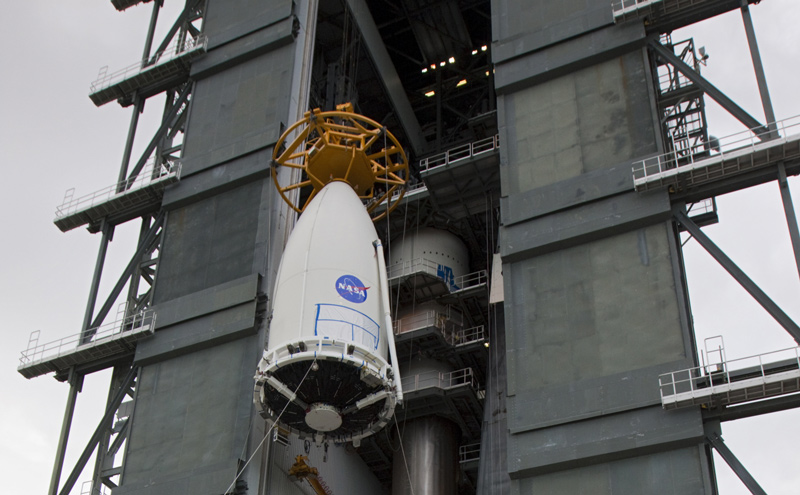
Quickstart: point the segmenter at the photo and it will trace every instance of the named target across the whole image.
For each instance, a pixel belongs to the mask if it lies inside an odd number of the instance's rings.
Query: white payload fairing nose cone
[[[323,436],[338,442],[357,440],[382,429],[392,417],[396,401],[392,380],[393,372],[387,361],[387,340],[382,316],[384,312],[379,263],[373,243],[378,237],[370,217],[358,196],[347,183],[335,181],[325,186],[309,204],[298,221],[286,246],[277,276],[268,345],[258,366],[254,401],[264,416],[303,436]]]

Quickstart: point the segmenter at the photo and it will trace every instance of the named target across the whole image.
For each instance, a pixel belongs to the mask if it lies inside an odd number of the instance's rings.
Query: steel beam
[[[766,495],[766,493],[736,457],[733,453],[725,444],[721,436],[715,432],[711,432],[706,435],[706,441],[715,448],[720,455],[750,491],[754,495]]]
[[[114,415],[135,379],[137,374],[137,367],[133,366],[124,379],[119,389],[112,399],[109,403],[105,413],[89,441],[64,485],[58,495],[68,495],[73,487],[99,442],[103,434],[110,424],[113,419]]]
[[[715,244],[702,231],[681,209],[673,209],[674,217],[697,241],[755,300],[800,344],[800,327],[771,299]]]
[[[755,133],[760,140],[765,141],[770,138],[769,129],[762,124],[729,98],[725,94],[704,78],[696,71],[676,56],[672,51],[661,44],[656,38],[650,40],[649,44],[660,58],[667,62],[686,77],[699,87],[726,110],[741,122],[749,129]]]
[[[109,242],[113,236],[114,227],[103,220],[101,224],[101,228],[102,234],[100,247],[99,247],[92,279],[90,287],[90,291],[85,311],[81,332],[80,343],[83,344],[88,342],[95,331],[89,331],[92,326],[92,317],[97,299],[100,281],[102,274],[106,255]]]
[[[774,138],[778,138],[777,131],[776,120],[767,84],[763,66],[752,21],[749,10],[748,0],[741,0],[741,11],[749,47],[759,90],[763,108],[768,127]]]
[[[83,382],[83,375],[78,375],[72,368],[70,371],[69,384],[70,382],[70,389],[63,419],[61,432],[59,438],[48,495],[57,495],[67,445],[76,403],[77,395],[81,390]]]
[[[423,140],[421,128],[398,75],[372,16],[364,0],[347,0],[347,4],[351,13],[359,28],[371,57],[387,91],[389,97],[414,151],[417,156],[424,154],[426,146]]]
[[[786,216],[786,224],[789,228],[789,236],[792,241],[792,248],[794,251],[794,262],[799,276],[800,274],[800,230],[797,226],[797,215],[794,209],[794,203],[792,200],[792,194],[789,190],[789,182],[786,178],[786,167],[782,162],[778,162],[778,185],[781,192],[781,199],[783,202],[783,212]]]

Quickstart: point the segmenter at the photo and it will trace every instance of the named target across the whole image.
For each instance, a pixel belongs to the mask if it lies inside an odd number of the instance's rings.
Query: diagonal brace
[[[113,419],[115,413],[119,407],[136,377],[138,368],[133,366],[127,375],[110,403],[109,403],[105,413],[77,462],[73,470],[58,495],[69,495],[69,494],[88,461],[98,444],[103,434],[109,427]]]
[[[188,81],[177,99],[168,113],[164,118],[161,125],[150,142],[145,149],[141,157],[136,164],[129,175],[127,184],[125,189],[132,187],[134,180],[142,170],[151,154],[155,149],[160,141],[166,134],[169,128],[173,126],[173,123],[183,105],[187,100],[192,87],[191,81]]]
[[[134,273],[136,266],[140,263],[143,256],[148,249],[150,249],[158,231],[161,227],[166,213],[162,210],[156,219],[145,237],[142,239],[136,252],[132,257],[129,263],[96,316],[89,329],[87,329],[81,337],[81,344],[88,342],[91,337],[103,321],[127,282],[129,277]]]
[[[755,282],[751,279],[709,238],[703,232],[688,216],[683,210],[675,209],[673,213],[674,217],[721,266],[768,312],[800,345],[800,327],[770,298],[758,286]]]
[[[657,55],[672,66],[699,87],[733,116],[741,122],[757,136],[762,142],[767,140],[772,136],[768,128],[762,124],[729,98],[726,95],[679,58],[669,49],[654,38],[650,40],[649,45],[656,53]]]
[[[706,435],[706,442],[716,449],[720,455],[750,491],[754,495],[767,495],[766,493],[752,476],[731,451],[724,442],[721,436],[715,432],[711,432]]]

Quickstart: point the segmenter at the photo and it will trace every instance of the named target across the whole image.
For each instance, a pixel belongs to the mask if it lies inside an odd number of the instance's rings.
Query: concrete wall
[[[493,48],[501,141],[502,202],[501,252],[503,259],[508,377],[508,466],[513,494],[552,493],[652,494],[675,493],[712,493],[708,461],[704,451],[700,409],[666,412],[659,405],[658,374],[694,365],[695,357],[676,233],[670,219],[670,203],[666,193],[635,194],[630,177],[630,163],[660,151],[660,139],[644,31],[640,23],[613,25],[610,3],[599,0],[572,0],[565,2],[498,0],[493,1]]]

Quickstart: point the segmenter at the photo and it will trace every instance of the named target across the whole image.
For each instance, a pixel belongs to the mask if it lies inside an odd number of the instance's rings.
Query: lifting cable
[[[284,413],[291,401],[287,401],[287,403],[273,422],[269,429],[265,433],[263,438],[246,462],[238,472],[229,486],[223,493],[228,494],[230,493],[239,478],[243,473],[246,468],[261,448],[271,432],[275,427]],[[294,391],[295,395],[297,393],[307,377],[308,374],[316,363],[317,359],[315,358],[312,362],[298,385]]]

